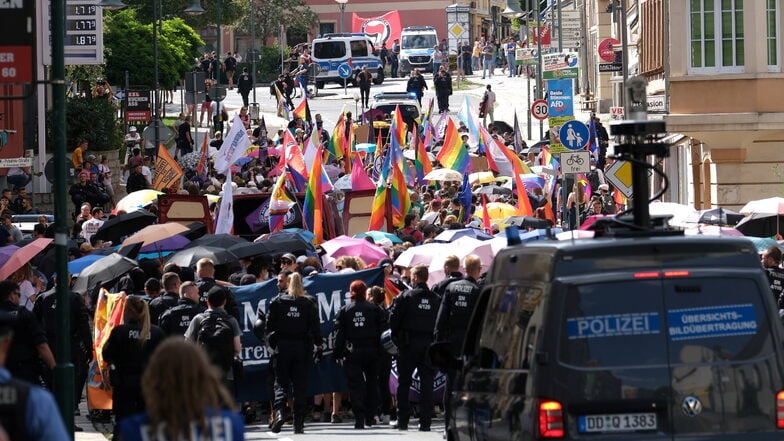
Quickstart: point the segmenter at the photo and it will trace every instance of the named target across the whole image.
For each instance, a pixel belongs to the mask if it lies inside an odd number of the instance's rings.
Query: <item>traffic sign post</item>
[[[582,122],[575,120],[571,120],[562,125],[559,133],[561,144],[570,150],[575,151],[583,149],[587,145],[590,140],[590,132],[588,127]]]
[[[591,153],[585,149],[580,151],[576,151],[560,154],[560,163],[563,173],[568,174],[573,174],[590,173],[590,165]]]
[[[538,99],[533,102],[530,110],[533,117],[540,121],[548,118],[549,114],[549,109],[548,102],[543,99]]]
[[[347,63],[343,63],[338,66],[337,71],[339,76],[343,79],[344,85],[344,95],[348,94],[347,93],[347,80],[351,75],[351,66]]]
[[[630,162],[618,160],[612,163],[605,171],[605,179],[615,187],[615,189],[624,194],[627,198],[631,198],[633,194],[632,177],[632,165]]]

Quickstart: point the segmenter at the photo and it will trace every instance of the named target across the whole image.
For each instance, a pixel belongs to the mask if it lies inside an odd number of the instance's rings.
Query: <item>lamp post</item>
[[[253,103],[254,108],[258,106],[256,99],[256,89],[255,85],[256,79],[256,71],[257,55],[255,49],[256,36],[255,31],[256,11],[255,6],[255,0],[250,0],[251,24],[251,35],[252,73],[251,78],[253,79],[252,83]]]
[[[348,2],[348,0],[335,0],[335,1],[338,5],[340,13],[339,20],[339,28],[341,33],[345,32],[344,31],[344,16],[346,5]]]
[[[510,18],[510,20],[514,18],[521,18],[524,14],[521,8],[518,0],[507,0],[507,6],[501,13],[502,15]],[[528,139],[531,139],[531,114],[530,109],[531,105],[530,88],[530,77],[528,81],[526,94],[528,103],[526,109],[528,109],[527,114],[527,121]],[[519,34],[520,38],[522,42],[522,24],[520,24]],[[509,66],[508,69],[515,69],[515,74],[517,69],[516,61],[514,66]],[[515,118],[516,116],[516,109],[515,111]]]

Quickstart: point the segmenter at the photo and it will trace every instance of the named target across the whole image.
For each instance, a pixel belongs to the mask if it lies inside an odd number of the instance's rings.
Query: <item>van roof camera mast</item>
[[[625,114],[628,119],[611,124],[610,129],[611,135],[616,136],[617,142],[615,146],[615,159],[630,162],[632,166],[632,212],[634,225],[644,229],[652,228],[649,208],[650,196],[649,192],[648,171],[653,168],[647,161],[647,157],[651,155],[660,158],[669,157],[669,146],[661,142],[662,137],[666,134],[666,125],[664,121],[658,120],[653,121],[647,119],[647,111],[646,80],[640,76],[636,76],[628,79],[625,86],[626,100]],[[654,198],[659,197],[666,188]]]

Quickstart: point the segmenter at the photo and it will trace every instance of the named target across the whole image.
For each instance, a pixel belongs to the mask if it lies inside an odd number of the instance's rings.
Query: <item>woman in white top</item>
[[[108,195],[110,196],[109,204],[111,204],[111,207],[103,207],[108,210],[112,208],[115,204],[113,187],[112,182],[112,174],[111,169],[108,165],[108,159],[106,155],[101,155],[101,160],[98,166],[99,170],[99,178],[102,182]]]
[[[36,300],[38,294],[43,288],[40,279],[34,274],[32,266],[29,262],[10,275],[10,279],[18,284],[20,288],[20,294],[19,305],[31,311]]]

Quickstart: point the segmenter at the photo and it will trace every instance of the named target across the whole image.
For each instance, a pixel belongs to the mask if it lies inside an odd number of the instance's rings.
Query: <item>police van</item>
[[[433,59],[434,49],[439,43],[436,31],[433,26],[412,26],[403,28],[400,37],[399,71],[402,75],[406,75],[415,69],[426,72],[434,72],[434,66]]]
[[[497,253],[472,316],[459,359],[449,358],[447,342],[433,345],[434,360],[449,360],[457,373],[449,399],[452,410],[447,439],[487,441],[558,439],[581,440],[784,440],[784,333],[770,287],[753,243],[742,238],[684,236],[659,219],[649,220],[646,203],[634,207],[634,217],[602,218],[595,238],[520,244],[512,232],[510,242],[517,243]],[[660,155],[643,130],[634,135],[640,143],[622,145],[622,156],[633,161],[636,199],[644,202],[648,169],[661,172],[644,159],[651,154]],[[611,127],[612,134],[631,134],[644,125]]]
[[[320,67],[315,79],[317,88],[321,88],[327,83],[333,82],[342,84],[343,80],[338,73],[338,67],[346,62],[352,69],[352,76],[346,80],[350,84],[354,85],[354,75],[360,71],[362,67],[367,67],[373,77],[373,84],[382,84],[384,79],[383,65],[370,39],[363,33],[328,33],[312,41],[312,61]]]

